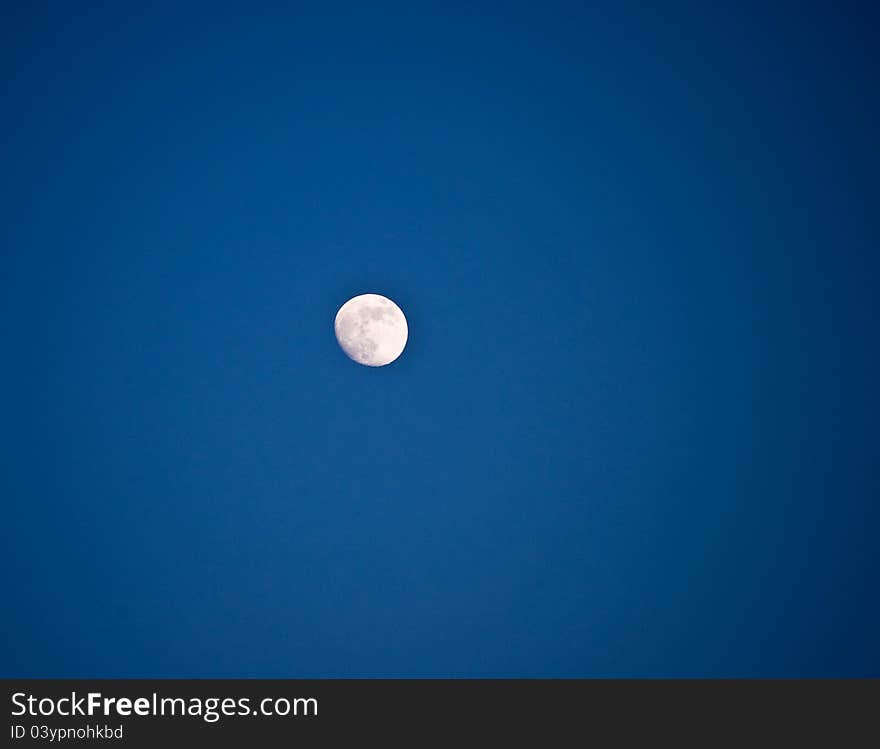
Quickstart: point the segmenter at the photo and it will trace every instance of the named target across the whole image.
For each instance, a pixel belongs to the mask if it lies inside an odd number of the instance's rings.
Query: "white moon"
[[[340,347],[351,359],[360,364],[375,367],[387,365],[399,357],[407,343],[408,331],[407,322],[400,308],[391,300],[383,296],[375,294],[363,294],[350,299],[339,310],[335,319],[335,334]]]

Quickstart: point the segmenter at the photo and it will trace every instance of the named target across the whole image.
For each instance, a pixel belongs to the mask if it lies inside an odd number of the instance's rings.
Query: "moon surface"
[[[387,365],[397,359],[403,351],[408,339],[408,328],[406,319],[400,308],[392,300],[377,294],[362,294],[347,301],[339,310],[335,319],[335,335],[342,350],[354,361],[362,365],[376,367]]]

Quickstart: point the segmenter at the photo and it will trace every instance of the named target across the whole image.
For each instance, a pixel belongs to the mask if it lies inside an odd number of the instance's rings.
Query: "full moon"
[[[363,294],[350,299],[338,311],[335,320],[335,333],[338,343],[347,356],[359,364],[375,367],[387,365],[399,357],[405,347],[408,336],[407,321],[400,308],[391,300],[378,294]]]

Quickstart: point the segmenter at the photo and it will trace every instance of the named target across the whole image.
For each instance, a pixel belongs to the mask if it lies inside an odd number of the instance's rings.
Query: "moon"
[[[354,297],[341,306],[335,318],[335,335],[340,346],[347,356],[357,363],[367,366],[377,367],[389,364],[398,358],[403,351],[408,339],[408,326],[405,316],[397,304],[382,295],[374,294],[363,294]]]

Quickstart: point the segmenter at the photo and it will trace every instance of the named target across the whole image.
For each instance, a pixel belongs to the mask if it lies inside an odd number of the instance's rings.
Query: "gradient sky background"
[[[662,3],[533,3],[247,4],[234,5],[17,3],[6,8],[0,38],[3,90],[2,151],[5,383],[0,670],[6,676],[880,676],[878,362],[880,116],[876,38],[880,15],[866,3]],[[404,355],[389,367],[370,370],[348,361],[333,339],[333,316],[344,300],[363,291],[389,295],[409,317],[410,340]]]

